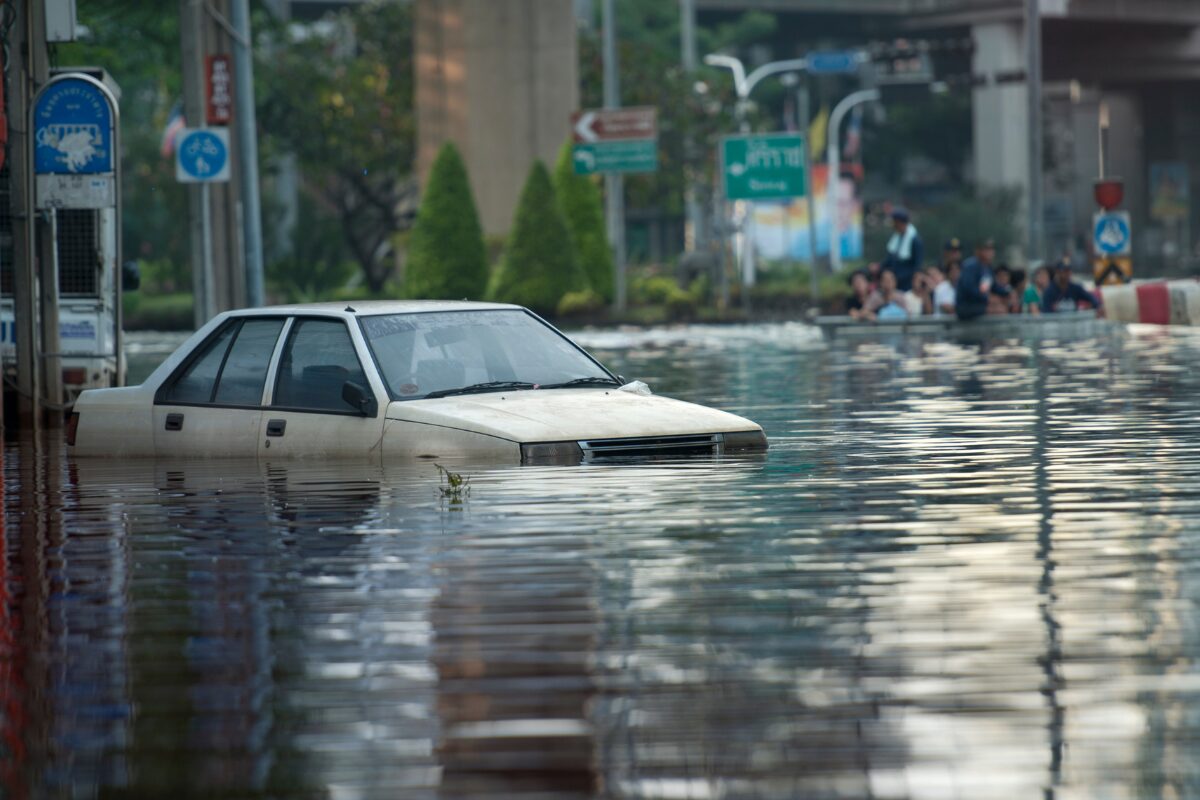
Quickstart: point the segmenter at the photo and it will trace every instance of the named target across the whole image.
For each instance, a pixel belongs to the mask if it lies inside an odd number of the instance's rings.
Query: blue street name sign
[[[814,74],[851,74],[858,71],[859,63],[859,57],[857,51],[820,51],[806,55],[807,72]]]
[[[228,128],[198,128],[184,130],[180,138],[176,158],[176,177],[179,182],[228,182],[230,175],[229,143]]]
[[[79,175],[113,173],[113,148],[114,112],[108,95],[99,83],[84,76],[72,76],[49,83],[38,96],[33,116],[35,154],[34,171],[38,175],[67,174]]]

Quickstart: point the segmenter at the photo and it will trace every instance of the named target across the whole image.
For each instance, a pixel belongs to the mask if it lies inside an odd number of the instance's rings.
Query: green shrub
[[[605,299],[592,289],[580,291],[568,292],[561,297],[556,309],[556,317],[568,317],[594,314],[604,309],[606,305]]]
[[[494,275],[489,294],[494,300],[524,305],[540,313],[554,313],[563,296],[569,292],[586,290],[587,283],[577,261],[566,223],[556,199],[549,175],[544,164],[535,160],[520,197],[513,226],[502,262]]]
[[[483,235],[465,167],[455,146],[448,142],[443,145],[434,162],[408,245],[404,293],[409,298],[447,299],[478,298],[483,296],[488,281],[488,266]]]
[[[614,263],[606,232],[601,196],[598,186],[591,178],[574,173],[573,144],[568,139],[560,151],[553,175],[554,188],[567,223],[580,265],[591,288],[607,302],[611,302],[614,294]]]
[[[123,326],[125,330],[186,331],[194,329],[193,295],[189,293],[177,293],[161,295],[138,291],[123,294]]]

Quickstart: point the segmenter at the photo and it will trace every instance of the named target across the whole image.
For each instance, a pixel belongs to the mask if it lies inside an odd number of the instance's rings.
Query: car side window
[[[215,400],[219,404],[244,405],[260,405],[268,368],[275,346],[284,323],[284,319],[262,319],[245,321],[237,334],[220,375]]]
[[[250,319],[229,325],[204,345],[201,353],[173,383],[166,388],[161,398],[163,402],[184,404],[259,405],[271,357],[284,321],[280,319]]]
[[[348,380],[357,383],[365,389],[369,386],[345,324],[338,320],[298,319],[293,327],[281,359],[273,401],[273,406],[317,411],[358,412],[341,397],[343,386]]]

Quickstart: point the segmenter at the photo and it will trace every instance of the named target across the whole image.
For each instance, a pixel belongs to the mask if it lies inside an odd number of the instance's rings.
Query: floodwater
[[[765,458],[523,468],[449,464],[470,479],[469,492],[447,496],[432,463],[386,465],[70,462],[56,445],[10,444],[4,455],[4,542],[0,587],[0,797],[553,798],[1198,798],[1200,793],[1200,330],[1130,327],[1074,338],[969,343],[894,337],[826,345],[805,325],[583,333],[579,338],[616,370],[667,394],[740,412],[764,424],[773,446]],[[142,375],[157,351],[141,341]]]

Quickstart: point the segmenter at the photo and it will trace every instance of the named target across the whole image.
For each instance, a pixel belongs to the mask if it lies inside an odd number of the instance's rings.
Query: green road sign
[[[630,139],[626,140],[602,141],[573,144],[574,171],[578,174],[655,172],[657,168],[657,139]]]
[[[791,198],[805,196],[807,189],[807,174],[805,138],[799,134],[780,133],[726,137],[722,141],[722,171],[726,199],[731,200],[759,200]]]

